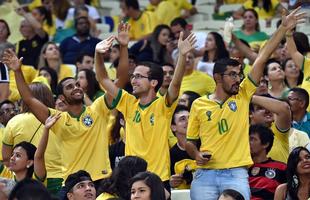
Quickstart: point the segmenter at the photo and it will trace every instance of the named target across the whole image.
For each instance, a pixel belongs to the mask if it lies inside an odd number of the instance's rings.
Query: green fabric
[[[266,40],[270,38],[269,37],[265,32],[255,32],[254,34],[250,35],[248,35],[244,34],[242,30],[237,30],[239,31],[234,31],[234,35],[235,34],[237,38],[242,39],[248,42],[249,44],[253,42],[261,42]]]
[[[54,197],[54,195],[56,196],[62,187],[62,185],[63,179],[61,178],[47,178],[47,189]]]

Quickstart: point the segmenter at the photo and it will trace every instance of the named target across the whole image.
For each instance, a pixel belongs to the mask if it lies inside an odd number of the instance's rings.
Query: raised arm
[[[33,96],[28,86],[25,81],[21,68],[22,63],[21,65],[22,58],[18,59],[15,53],[12,49],[9,49],[4,52],[3,59],[3,63],[5,63],[10,69],[14,71],[18,90],[23,100],[31,110],[32,112],[41,123],[45,123],[45,122],[49,115],[49,111],[47,107]]]
[[[278,29],[276,31],[261,50],[258,55],[258,56],[253,65],[253,67],[250,73],[248,74],[251,76],[252,80],[258,83],[263,74],[263,70],[266,62],[277,47],[287,31],[293,29],[298,23],[302,23],[306,21],[305,20],[306,13],[297,13],[300,9],[300,7],[299,7],[286,16],[284,14],[282,17],[282,22]]]
[[[194,34],[192,32],[185,40],[181,39],[183,38],[183,32],[181,32],[180,35],[178,43],[179,53],[178,59],[174,75],[170,84],[168,88],[167,95],[167,101],[168,105],[171,105],[178,97],[181,85],[182,80],[185,70],[185,57],[188,52],[194,49],[195,41],[196,43],[196,38]]]
[[[303,62],[304,56],[299,52],[298,52],[294,39],[293,35],[292,30],[288,30],[290,31],[287,31],[286,36],[287,48],[290,56],[292,57],[293,61],[297,67],[301,69]]]
[[[104,40],[103,40],[96,45],[95,60],[95,65],[97,80],[106,91],[108,95],[109,95],[113,98],[115,98],[117,96],[119,89],[112,81],[108,76],[108,74],[105,68],[104,62],[103,55],[104,54],[109,50],[113,43],[115,37],[113,36],[111,36]]]
[[[275,124],[278,129],[283,130],[288,130],[291,126],[291,113],[289,105],[285,102],[271,98],[267,97],[259,96],[254,95],[252,98],[252,103],[253,103],[262,107],[266,109],[275,114]]]
[[[50,129],[56,122],[60,117],[60,113],[56,114],[58,115],[54,115],[47,118],[43,131],[43,135],[42,135],[41,139],[34,156],[34,172],[37,177],[41,180],[43,180],[45,179],[47,174],[45,164],[44,155],[48,144],[49,132]]]
[[[240,51],[245,55],[245,57],[249,59],[251,64],[255,61],[258,55],[258,54],[251,49],[251,48],[246,45],[238,38],[233,34],[232,35],[232,40],[234,43],[236,48]]]

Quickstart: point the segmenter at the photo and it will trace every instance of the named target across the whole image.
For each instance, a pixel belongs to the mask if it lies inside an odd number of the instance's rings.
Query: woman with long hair
[[[145,40],[141,40],[132,46],[129,50],[130,54],[136,55],[136,57],[137,61],[141,62],[142,61],[150,61],[158,64],[161,65],[165,63],[172,63],[172,59],[168,52],[167,51],[167,45],[172,34],[169,26],[165,25],[158,25],[154,30],[152,34],[149,38]]]
[[[53,42],[47,42],[42,48],[40,53],[39,60],[38,69],[42,68],[43,67],[48,67],[54,69],[57,73],[58,77],[58,81],[60,81],[64,78],[69,77],[74,77],[73,70],[68,66],[62,63],[62,61],[59,49],[57,45]]]
[[[39,76],[42,76],[46,78],[51,88],[51,90],[55,96],[56,94],[56,89],[58,81],[58,76],[55,70],[51,68],[47,67],[43,67],[39,69]]]
[[[202,60],[198,62],[197,66],[197,70],[207,73],[209,76],[213,77],[213,70],[215,62],[216,61],[223,58],[227,58],[229,57],[229,53],[226,48],[223,38],[219,33],[215,32],[210,32],[207,37],[205,45],[205,51]]]
[[[31,12],[33,16],[42,26],[44,31],[51,37],[55,35],[56,31],[55,21],[53,19],[51,11],[46,9],[46,7],[42,6],[37,6],[39,7],[35,7]]]
[[[308,149],[304,147],[296,147],[290,154],[288,158],[287,167],[287,183],[279,185],[275,193],[275,200],[308,200],[310,196],[310,153]]]
[[[285,60],[283,64],[285,76],[285,83],[288,88],[293,88],[301,85],[302,82],[304,77],[303,74],[303,72],[297,67],[292,59],[293,58],[289,58]]]

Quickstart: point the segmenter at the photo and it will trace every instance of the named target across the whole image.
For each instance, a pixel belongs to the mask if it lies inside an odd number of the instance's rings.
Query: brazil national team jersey
[[[80,116],[74,116],[67,112],[61,112],[61,116],[60,118],[51,129],[55,134],[59,136],[62,143],[61,145],[62,151],[61,151],[64,168],[64,179],[66,179],[69,174],[77,172],[79,170],[85,170],[90,173],[93,180],[101,179],[109,176],[111,172],[108,153],[108,135],[106,130],[107,126],[108,114],[109,111],[104,101],[104,97],[102,96],[97,99],[91,106],[85,107]],[[53,109],[48,109],[52,115],[60,112]]]
[[[310,58],[308,57],[304,57],[303,65],[302,66],[302,70],[304,74],[304,77],[301,87],[305,89],[308,93],[309,95],[310,93]],[[310,112],[310,103],[307,109],[308,112]]]
[[[123,90],[119,90],[119,94],[112,104],[112,108],[118,109],[124,116],[126,123],[126,138],[125,155],[131,155],[138,156],[144,159],[148,162],[148,170],[159,175],[163,182],[164,181],[169,180],[170,174],[170,161],[168,139],[168,134],[170,130],[171,118],[178,101],[175,101],[170,107],[166,103],[166,96],[158,97],[148,104],[144,105],[139,104],[139,99]]]
[[[209,151],[212,155],[211,160],[206,165],[197,167],[212,169],[221,169],[248,166],[252,164],[252,160],[250,155],[249,138],[249,104],[252,96],[256,89],[254,82],[248,77],[243,80],[240,86],[238,94],[232,96],[222,103],[219,103],[213,100],[210,100],[208,96],[201,97],[195,100],[193,104],[190,112],[188,129],[187,130],[187,140],[201,140],[200,152]]]

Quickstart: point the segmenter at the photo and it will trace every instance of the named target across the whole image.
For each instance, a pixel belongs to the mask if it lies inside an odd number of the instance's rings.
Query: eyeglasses
[[[149,79],[149,77],[141,75],[142,74],[132,74],[130,78],[130,80],[136,79],[140,79],[144,78]]]
[[[220,75],[224,76],[225,76],[225,75],[230,77],[235,80],[238,78],[243,79],[244,77],[243,73],[239,73],[239,74],[235,72],[231,72],[227,74],[223,73]]]

